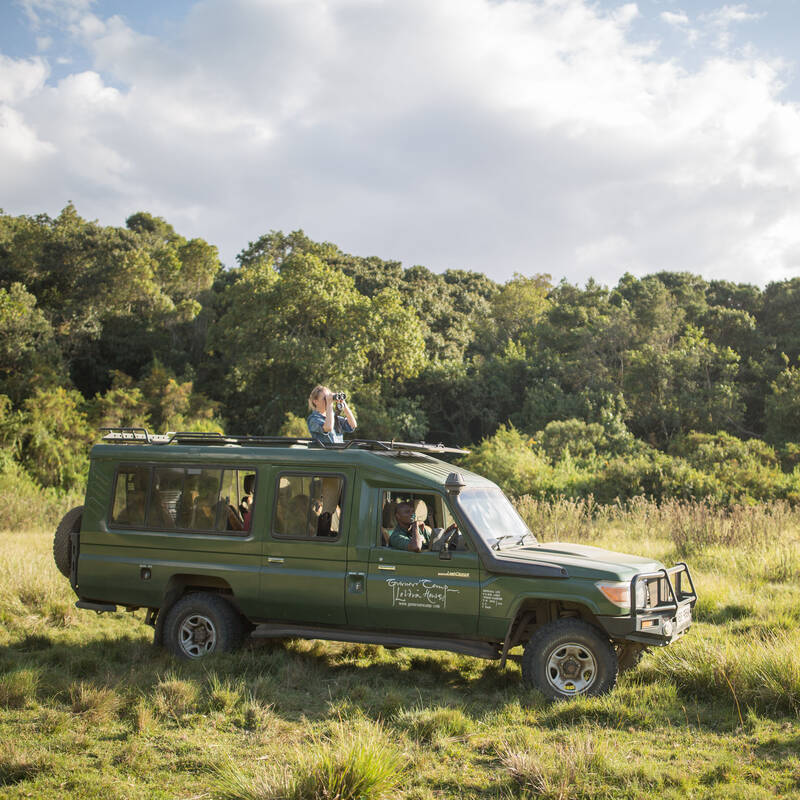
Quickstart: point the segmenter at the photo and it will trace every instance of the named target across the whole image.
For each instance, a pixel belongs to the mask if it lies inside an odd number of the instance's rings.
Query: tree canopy
[[[423,439],[476,447],[476,466],[509,455],[504,474],[517,492],[541,482],[562,461],[572,470],[603,460],[623,486],[630,463],[643,458],[663,476],[681,459],[682,476],[700,492],[711,490],[690,471],[711,475],[707,453],[737,453],[738,462],[765,464],[751,455],[761,447],[773,453],[768,467],[789,474],[800,459],[800,315],[796,313],[800,278],[771,283],[765,287],[702,278],[685,272],[622,277],[616,286],[553,284],[544,263],[501,284],[466,269],[435,273],[422,266],[344,253],[333,243],[312,241],[303,231],[269,231],[243,248],[234,267],[225,270],[212,243],[180,235],[167,221],[141,210],[117,228],[86,221],[70,203],[56,217],[0,215],[0,388],[4,453],[44,485],[68,487],[79,482],[93,428],[111,425],[147,426],[160,431],[192,428],[258,434],[302,430],[309,390],[318,382],[349,393],[363,436]],[[733,445],[757,441],[744,457]]]

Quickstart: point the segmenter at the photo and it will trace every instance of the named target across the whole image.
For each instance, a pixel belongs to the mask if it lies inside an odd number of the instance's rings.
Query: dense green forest
[[[269,232],[240,251],[237,267],[225,270],[212,243],[183,237],[165,220],[143,212],[129,216],[124,227],[107,227],[83,219],[70,204],[57,217],[0,215],[0,478],[18,494],[22,486],[52,493],[81,489],[90,445],[101,426],[143,426],[155,431],[198,429],[243,434],[304,434],[307,393],[317,381],[349,393],[364,437],[423,440],[470,446],[465,465],[487,474],[514,494],[588,496],[605,503],[642,494],[656,498],[702,498],[726,504],[776,499],[800,501],[800,278],[758,286],[702,278],[685,272],[665,272],[638,278],[626,273],[615,286],[556,284],[543,272],[497,284],[483,274],[455,269],[438,274],[423,267],[345,254],[335,244],[315,242],[302,233]]]

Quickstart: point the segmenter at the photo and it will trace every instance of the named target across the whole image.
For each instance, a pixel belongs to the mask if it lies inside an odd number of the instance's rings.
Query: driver
[[[396,506],[395,515],[397,523],[390,536],[389,543],[391,548],[416,552],[430,548],[432,534],[432,530],[422,522],[417,520],[413,505],[408,502],[401,502]],[[445,535],[457,527],[454,523],[445,531]]]

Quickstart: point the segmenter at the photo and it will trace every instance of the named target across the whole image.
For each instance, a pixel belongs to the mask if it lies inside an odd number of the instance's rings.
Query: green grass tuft
[[[0,706],[7,708],[17,709],[25,707],[27,704],[35,702],[37,691],[41,678],[41,670],[29,668],[19,668],[5,674],[0,674]]]
[[[416,742],[439,744],[448,739],[465,736],[474,730],[473,721],[460,709],[456,707],[436,707],[432,708],[418,708],[399,711],[395,716],[394,720],[399,727],[407,731],[411,739]]]
[[[106,687],[97,687],[82,682],[71,687],[70,694],[72,701],[71,709],[74,714],[79,714],[91,722],[97,724],[108,722],[116,717],[124,702],[123,698],[113,689]]]
[[[266,764],[258,771],[246,773],[232,763],[228,763],[218,771],[218,790],[225,800],[364,800],[374,800],[394,794],[403,776],[408,760],[389,740],[382,728],[376,724],[363,723],[354,727],[345,723],[340,723],[329,737],[314,737],[293,751],[285,764]]]
[[[170,674],[159,680],[154,693],[154,703],[157,713],[165,717],[172,717],[177,719],[196,711],[200,692],[198,685],[194,681],[180,679],[173,674]]]
[[[11,786],[31,779],[41,772],[47,769],[50,765],[48,758],[41,754],[32,754],[15,743],[9,741],[0,743],[0,786]]]

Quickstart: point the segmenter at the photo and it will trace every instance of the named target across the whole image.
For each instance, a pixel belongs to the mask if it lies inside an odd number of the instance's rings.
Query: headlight
[[[596,585],[607,599],[619,607],[629,609],[630,607],[630,583],[627,582],[623,583],[597,582]]]
[[[636,607],[640,609],[646,608],[648,604],[648,591],[646,582],[642,580],[637,582],[635,595]]]
[[[609,601],[622,608],[630,609],[630,582],[597,582],[595,585]],[[646,607],[647,589],[644,581],[638,581],[636,588],[636,606],[641,609]]]

